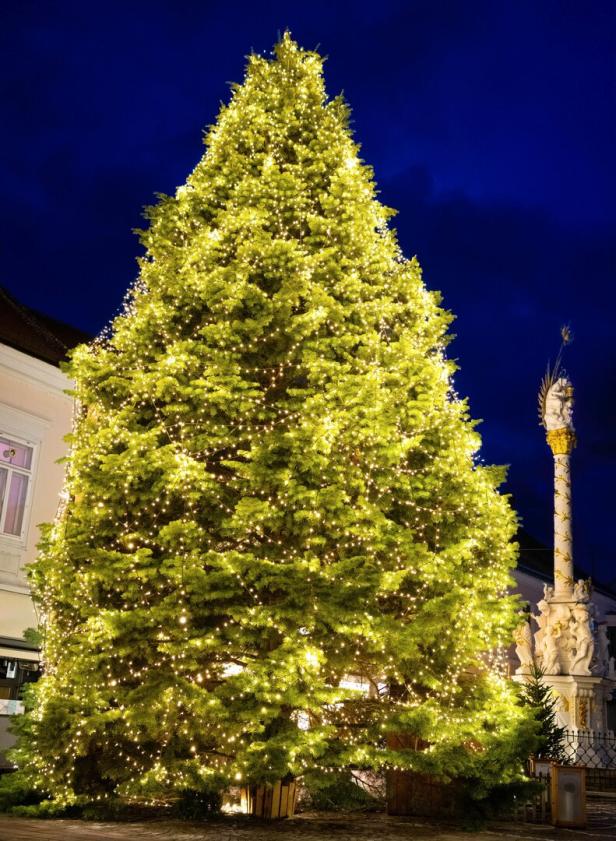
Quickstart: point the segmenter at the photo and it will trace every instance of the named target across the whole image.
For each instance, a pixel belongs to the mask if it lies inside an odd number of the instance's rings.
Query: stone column
[[[590,580],[574,582],[573,564],[570,459],[576,440],[573,422],[573,386],[565,374],[558,375],[558,363],[554,372],[548,371],[540,393],[540,415],[554,459],[554,586],[544,584],[544,597],[538,604],[539,614],[532,617],[539,629],[534,634],[533,659],[543,672],[543,680],[559,696],[557,712],[560,725],[576,731],[573,760],[582,755],[578,735],[582,732],[585,752],[594,740],[594,732],[603,732],[607,726],[606,702],[616,685],[614,663],[609,657],[606,632],[593,602]],[[519,680],[526,680],[529,642],[518,633],[516,651],[521,663],[516,675]]]
[[[573,387],[568,377],[560,375],[556,380],[552,378],[544,385],[540,398],[542,422],[546,430],[546,437],[554,458],[554,596],[560,600],[569,600],[573,592],[573,558],[572,543],[570,458],[576,439],[573,423]]]
[[[570,462],[571,453],[575,443],[575,432],[570,428],[566,428],[547,430],[547,440],[554,457],[554,593],[557,598],[570,598],[573,592],[574,579],[573,572],[572,527]]]

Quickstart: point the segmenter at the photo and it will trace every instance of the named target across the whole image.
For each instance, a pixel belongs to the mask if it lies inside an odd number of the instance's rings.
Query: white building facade
[[[63,481],[63,465],[59,462],[67,453],[67,444],[64,439],[71,428],[73,400],[66,392],[72,383],[57,365],[69,348],[87,337],[74,329],[25,308],[0,288],[0,474],[0,769],[8,764],[2,752],[13,740],[8,731],[11,715],[21,710],[20,696],[22,685],[37,678],[39,669],[39,653],[35,641],[25,639],[27,629],[37,629],[38,620],[29,589],[26,568],[35,558],[40,535],[39,524],[54,520]]]

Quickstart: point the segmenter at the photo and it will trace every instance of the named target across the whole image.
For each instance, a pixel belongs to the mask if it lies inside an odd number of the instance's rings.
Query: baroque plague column
[[[553,372],[548,371],[540,392],[540,415],[554,460],[554,586],[544,585],[544,598],[538,604],[539,614],[532,617],[539,627],[531,644],[529,627],[526,638],[531,645],[518,645],[518,652],[526,656],[521,657],[520,675],[528,672],[534,649],[534,660],[544,673],[544,682],[552,687],[559,697],[558,711],[561,725],[571,729],[604,733],[607,729],[606,703],[615,688],[614,658],[609,658],[606,624],[602,621],[592,600],[591,579],[574,581],[572,538],[572,516],[570,462],[576,439],[573,423],[573,387],[567,375],[560,372],[560,355]],[[568,331],[563,330],[564,345],[569,341]]]

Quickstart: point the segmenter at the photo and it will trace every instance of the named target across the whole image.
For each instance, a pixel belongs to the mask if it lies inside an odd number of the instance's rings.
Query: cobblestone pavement
[[[307,814],[285,821],[269,823],[234,817],[223,818],[200,823],[187,823],[164,821],[133,823],[105,823],[61,820],[46,821],[0,816],[0,841],[410,841],[464,841],[506,841],[604,841],[608,838],[616,839],[616,822],[613,809],[599,825],[583,830],[569,830],[540,825],[495,823],[484,829],[467,831],[433,824],[414,818],[402,818],[374,815]]]

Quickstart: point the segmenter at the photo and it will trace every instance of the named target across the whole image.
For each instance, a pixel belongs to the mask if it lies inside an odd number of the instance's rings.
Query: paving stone
[[[593,815],[601,824],[582,831],[559,829],[541,825],[496,823],[478,831],[467,831],[419,820],[373,815],[307,814],[285,821],[265,823],[236,817],[229,817],[197,823],[162,821],[122,823],[55,820],[46,821],[0,816],[0,841],[411,841],[535,841],[603,841],[607,838],[616,839],[616,804],[601,804]]]

